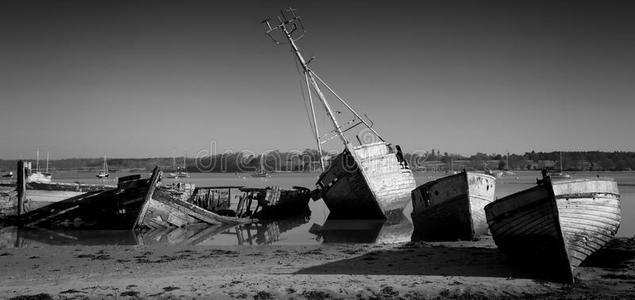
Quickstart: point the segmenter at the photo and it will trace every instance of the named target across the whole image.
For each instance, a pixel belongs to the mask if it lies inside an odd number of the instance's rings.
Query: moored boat
[[[572,179],[553,181],[546,175],[536,186],[495,201],[486,206],[485,210],[489,228],[498,247],[511,257],[536,269],[549,279],[566,282],[574,282],[573,269],[593,253],[604,246],[617,232],[621,219],[620,196],[616,180],[607,178]]]
[[[295,42],[300,38],[299,34],[303,34],[304,29],[300,18],[296,16],[293,9],[289,9],[290,15],[283,13],[278,17],[279,23],[271,25],[271,19],[265,19],[267,33],[273,40],[273,32],[281,33],[284,39],[288,42],[304,73],[304,83],[306,87],[312,118],[311,126],[317,146],[323,172],[316,183],[317,188],[330,211],[329,218],[355,218],[359,219],[390,218],[396,214],[401,214],[410,199],[410,192],[416,186],[413,174],[405,160],[399,146],[395,146],[396,150],[377,133],[368,117],[364,118],[356,111],[312,70],[300,52]],[[334,128],[330,133],[320,137],[313,101],[313,95],[317,96]],[[326,169],[324,162],[324,155],[321,145],[336,136],[343,143],[344,149]],[[341,124],[339,119],[341,112],[333,109],[321,89],[326,88],[346,112],[352,114],[353,119],[348,122]],[[364,130],[350,131],[360,125],[364,126]],[[359,145],[352,143],[356,139]]]
[[[116,189],[93,191],[86,192],[74,197],[69,198],[29,212],[21,216],[19,222],[24,226],[29,227],[52,228],[95,229],[110,229],[114,230],[133,229],[143,206],[150,199],[160,178],[160,171],[157,166],[149,178],[143,178],[139,175],[132,175],[119,178]]]
[[[485,215],[484,206],[494,201],[496,179],[492,176],[480,173],[462,171],[464,172],[445,177],[423,184],[412,191],[412,200],[413,210],[411,215],[414,226],[413,240],[473,240],[479,236],[487,233],[488,227]]]

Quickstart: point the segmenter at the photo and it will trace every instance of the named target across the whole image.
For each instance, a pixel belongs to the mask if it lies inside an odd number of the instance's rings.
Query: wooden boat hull
[[[391,215],[400,214],[410,200],[410,193],[416,186],[412,171],[407,167],[402,166],[398,160],[396,154],[387,143],[381,142],[354,147],[348,144],[346,150],[336,157],[329,167],[320,177],[317,183],[317,187],[330,211],[329,218],[344,219],[366,219],[391,218]]]
[[[160,177],[160,170],[156,167],[150,179],[142,179],[137,175],[120,178],[117,188],[112,190],[98,191],[92,191],[34,210],[23,215],[20,221],[25,227],[59,228],[92,229],[110,229],[114,230],[133,229],[142,208],[152,194]]]
[[[263,220],[272,220],[293,217],[302,217],[309,216],[311,213],[308,204],[310,197],[310,190],[302,188],[296,188],[293,190],[283,190],[277,187],[272,187],[267,190],[265,198],[265,202],[261,205],[261,209],[254,213],[253,217]]]
[[[512,257],[539,271],[549,271],[548,279],[566,282],[574,282],[573,268],[576,267],[590,255],[605,245],[617,232],[621,219],[620,197],[617,184],[613,179],[593,178],[595,179],[576,179],[553,181],[547,179],[540,185],[495,201],[485,207],[487,220],[494,239],[498,247]]]
[[[60,183],[56,182],[52,183],[32,182],[26,183],[25,198],[22,212],[27,212],[33,210],[67,199],[77,197],[89,192],[101,191],[116,188],[116,186],[108,185],[85,184],[69,183]],[[16,183],[9,187],[4,185],[0,190],[0,217],[13,217],[17,215],[17,200]]]
[[[472,240],[488,232],[488,228],[484,210],[484,206],[494,201],[496,179],[492,176],[480,173],[462,172],[457,174],[441,178],[427,183],[418,187],[412,191],[412,197],[413,211],[411,215],[414,226],[413,240]]]
[[[254,219],[223,216],[214,213],[204,209],[196,205],[182,200],[175,196],[171,195],[170,190],[161,188],[157,188],[149,199],[145,204],[139,217],[137,227],[155,229],[165,227],[180,227],[199,224],[218,225],[226,224],[231,225],[250,223]]]
[[[188,201],[216,214],[223,215],[255,218],[263,220],[276,220],[294,217],[304,217],[310,215],[310,210],[308,206],[308,202],[311,194],[309,189],[296,187],[292,190],[283,190],[278,187],[256,188],[246,188],[239,186],[220,186],[218,187],[197,187]]]

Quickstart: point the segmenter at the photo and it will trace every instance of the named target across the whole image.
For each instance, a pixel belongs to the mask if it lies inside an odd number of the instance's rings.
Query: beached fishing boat
[[[566,282],[574,282],[573,270],[590,255],[605,245],[617,232],[621,219],[620,196],[616,181],[608,178],[573,179],[554,181],[545,176],[535,187],[511,195],[488,204],[485,208],[489,228],[498,247],[518,262],[526,264],[529,268],[535,268],[549,279]]]
[[[145,204],[151,197],[160,178],[160,171],[157,166],[152,173],[151,177],[142,179],[140,175],[133,175],[119,178],[116,189],[87,192],[77,196],[28,212],[20,217],[19,222],[24,226],[29,227],[52,228],[97,229],[110,229],[114,230],[133,229]]]
[[[472,240],[483,234],[487,233],[488,227],[484,210],[484,206],[494,201],[496,179],[492,176],[479,173],[462,171],[461,173],[445,177],[423,184],[412,191],[412,200],[413,210],[411,214],[414,227],[413,240]]]
[[[399,146],[394,147],[379,135],[372,126],[372,122],[362,117],[343,99],[339,96],[310,68],[295,43],[299,37],[298,33],[303,30],[301,19],[295,15],[294,10],[289,9],[290,18],[283,12],[278,18],[279,24],[271,25],[271,19],[265,20],[268,35],[275,41],[274,33],[282,33],[283,38],[289,43],[294,54],[302,68],[312,117],[312,128],[320,156],[320,161],[323,172],[316,183],[318,190],[330,211],[330,218],[387,218],[394,214],[401,214],[404,208],[410,200],[410,193],[416,186],[413,174],[404,159]],[[313,95],[317,96],[334,127],[333,131],[321,137],[318,128],[313,101]],[[325,168],[322,144],[337,136],[344,145],[344,150]],[[340,105],[354,116],[352,120],[341,125],[338,119],[340,112],[334,110],[322,91],[323,86],[336,98]],[[360,125],[366,127],[356,133],[350,131]],[[358,145],[352,143],[357,139]]]

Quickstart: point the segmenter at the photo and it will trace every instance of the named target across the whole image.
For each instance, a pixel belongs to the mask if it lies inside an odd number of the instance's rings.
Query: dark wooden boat
[[[574,282],[573,269],[593,253],[604,246],[617,232],[621,219],[620,196],[616,181],[608,178],[576,179],[553,181],[547,176],[534,187],[511,195],[493,202],[485,207],[486,215],[490,230],[498,247],[511,257],[540,272],[549,279],[566,282]]]
[[[245,218],[253,218],[261,220],[273,220],[294,217],[302,217],[310,215],[310,211],[308,207],[308,202],[310,198],[310,192],[307,188],[296,187],[292,190],[285,190],[278,187],[256,188],[247,188],[240,186],[212,186],[210,187],[196,187],[189,201],[190,202],[205,209],[218,214],[227,216]]]
[[[496,179],[492,176],[481,173],[463,172],[445,177],[423,184],[412,191],[412,200],[413,210],[411,214],[414,227],[413,240],[472,240],[483,234],[487,233],[488,227],[484,210],[484,206],[494,201]]]
[[[150,199],[160,178],[160,170],[156,166],[150,178],[142,179],[140,175],[133,175],[119,178],[117,188],[112,190],[90,191],[74,197],[69,198],[29,212],[21,216],[19,220],[23,226],[32,227],[55,228],[96,229],[110,229],[114,230],[133,229],[136,224],[139,215],[146,202]]]
[[[416,186],[413,174],[404,159],[398,145],[395,150],[373,129],[371,121],[363,117],[330,87],[310,68],[295,43],[303,26],[300,18],[295,15],[294,11],[290,10],[290,15],[283,13],[278,18],[279,24],[271,24],[271,18],[262,22],[266,24],[267,34],[273,39],[273,33],[280,33],[288,43],[302,68],[312,115],[312,128],[320,157],[320,163],[323,171],[316,185],[330,211],[329,218],[360,219],[393,218],[393,214],[401,214],[410,199],[410,193]],[[313,95],[317,97],[325,109],[326,114],[332,123],[334,130],[324,136],[320,136],[314,110]],[[326,169],[321,145],[336,136],[345,148]],[[340,111],[334,110],[321,89],[326,89],[353,118],[351,121],[341,124],[339,118]],[[353,131],[358,125],[362,125],[366,128]],[[360,145],[352,145],[356,139]]]
[[[19,161],[18,164],[18,169],[22,169],[22,172],[18,171],[18,180],[14,182],[10,186],[6,183],[0,184],[0,217],[7,217],[12,218],[17,216],[18,212],[17,208],[18,204],[17,195],[19,189],[24,190],[24,197],[22,200],[22,213],[37,209],[67,199],[80,196],[89,192],[96,192],[114,189],[118,186],[113,185],[74,183],[50,182],[32,182],[27,179],[32,173],[30,162]]]

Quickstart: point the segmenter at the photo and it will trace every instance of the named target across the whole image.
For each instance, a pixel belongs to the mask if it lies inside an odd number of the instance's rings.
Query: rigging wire
[[[317,128],[316,127],[317,124],[313,124],[313,122],[311,122],[312,118],[307,103],[308,101],[306,97],[304,89],[304,85],[301,79],[301,78],[298,79],[299,83],[300,90],[303,100],[303,102],[305,107],[305,111],[307,114],[307,119],[313,134],[315,137]],[[301,71],[299,67],[298,62],[296,58],[292,48],[290,48],[295,64],[296,70],[300,76],[300,77],[304,77],[304,72]],[[311,93],[310,92],[310,87],[307,86],[307,92]]]

